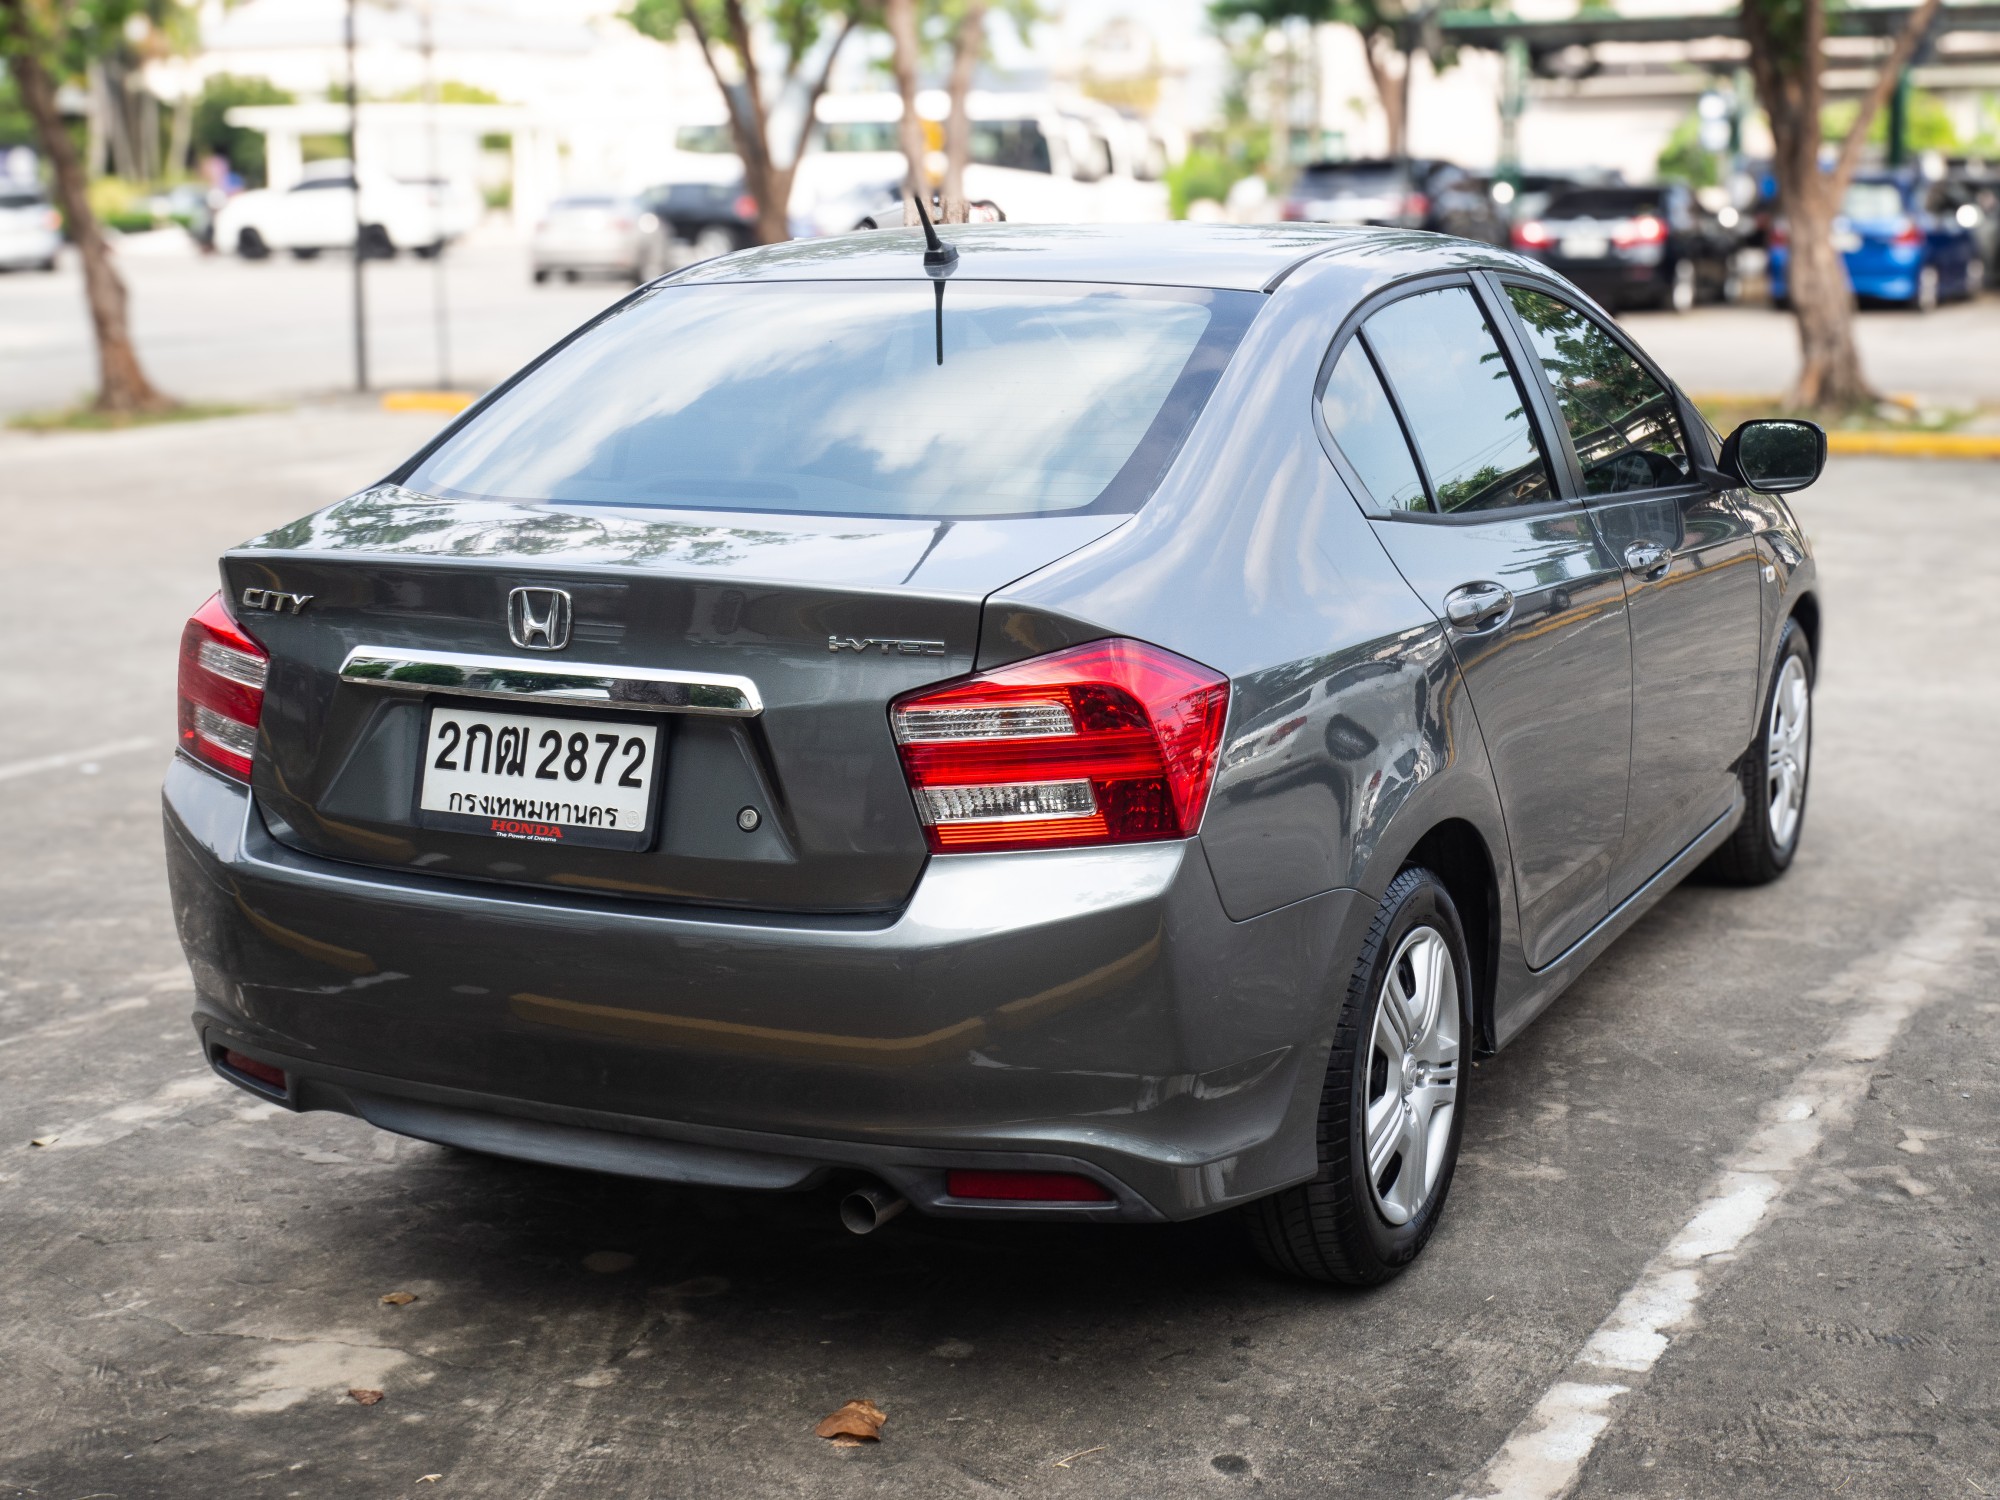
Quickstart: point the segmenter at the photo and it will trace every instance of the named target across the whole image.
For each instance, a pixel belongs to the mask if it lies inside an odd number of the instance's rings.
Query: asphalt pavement
[[[363,484],[420,441],[435,420],[337,404],[120,434],[0,435],[0,587],[11,663],[0,684],[0,1308],[0,1497],[417,1496],[1450,1496],[1500,1488],[1513,1495],[1914,1497],[2000,1495],[2000,1112],[1998,691],[1981,643],[2000,631],[2000,466],[1846,458],[1798,502],[1818,542],[1827,620],[1810,808],[1801,858],[1783,882],[1754,892],[1688,885],[1667,899],[1506,1052],[1471,1071],[1465,1157],[1442,1228],[1410,1274],[1366,1295],[1286,1282],[1260,1269],[1226,1219],[1174,1227],[1033,1228],[900,1219],[865,1240],[844,1233],[828,1198],[690,1191],[483,1159],[384,1135],[351,1118],[289,1115],[216,1082],[194,1052],[189,990],[164,892],[157,790],[169,747],[179,623],[212,587],[218,549]],[[854,1397],[889,1413],[880,1444],[840,1450],[812,1435],[817,1419]]]

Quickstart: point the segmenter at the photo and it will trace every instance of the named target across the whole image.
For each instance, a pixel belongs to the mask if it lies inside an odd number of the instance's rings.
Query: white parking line
[[[1778,1101],[1763,1111],[1763,1123],[1709,1185],[1696,1211],[1665,1249],[1651,1261],[1568,1367],[1471,1483],[1459,1492],[1460,1500],[1557,1500],[1571,1489],[1604,1432],[1668,1347],[1671,1333],[1688,1322],[1709,1280],[1707,1268],[1730,1261],[1783,1196],[1828,1131],[1844,1125],[1867,1089],[1872,1070],[1916,1012],[1948,986],[1956,964],[1980,941],[1982,917],[1971,902],[1956,902],[1933,914],[1892,951],[1854,963],[1814,997],[1831,1006],[1858,999],[1859,1008]]]
[[[93,763],[110,757],[159,747],[161,743],[157,737],[145,736],[109,742],[86,748],[0,766],[0,782],[69,766]]]

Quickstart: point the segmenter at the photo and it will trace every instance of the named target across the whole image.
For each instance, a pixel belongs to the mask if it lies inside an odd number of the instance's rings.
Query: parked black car
[[[1973,236],[1980,268],[1979,278],[1981,287],[1993,287],[2000,269],[2000,164],[1973,159],[1952,164],[1941,187],[1954,219],[1970,230]]]
[[[1507,243],[1507,223],[1481,180],[1451,162],[1420,158],[1320,161],[1304,167],[1282,203],[1281,214],[1287,220],[1423,229],[1495,244]]]
[[[1512,232],[1513,247],[1548,264],[1608,307],[1658,307],[1687,312],[1705,297],[1724,298],[1738,237],[1699,204],[1690,188],[1669,184],[1650,187],[1594,187],[1561,194],[1549,202],[1539,217],[1516,222]]]
[[[693,248],[698,259],[708,259],[756,244],[756,203],[741,181],[722,183],[675,183],[656,186],[642,195],[643,207],[656,216],[673,238]]]

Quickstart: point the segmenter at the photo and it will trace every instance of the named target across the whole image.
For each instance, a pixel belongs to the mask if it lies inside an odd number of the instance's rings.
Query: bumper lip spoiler
[[[764,707],[757,685],[748,677],[579,662],[557,663],[521,658],[359,644],[350,650],[338,673],[342,683],[404,691],[518,699],[534,702],[748,718],[760,715]]]

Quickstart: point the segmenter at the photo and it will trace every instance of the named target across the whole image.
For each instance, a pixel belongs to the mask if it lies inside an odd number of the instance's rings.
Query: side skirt
[[[1497,1046],[1504,1046],[1554,1001],[1603,951],[1728,839],[1745,811],[1740,791],[1730,810],[1716,820],[1656,874],[1548,965],[1517,976],[1518,990],[1496,1013]]]

